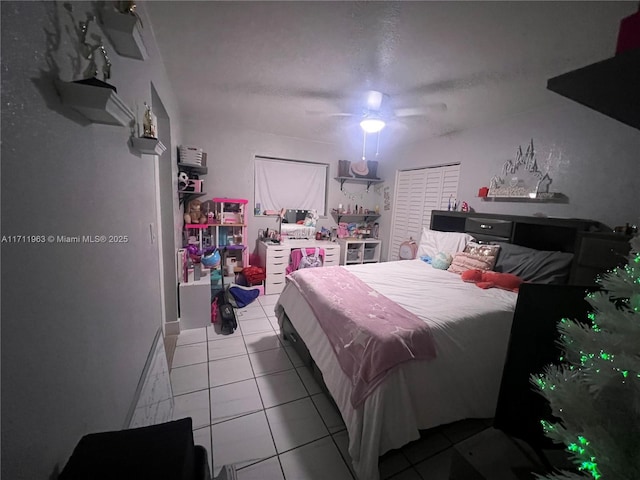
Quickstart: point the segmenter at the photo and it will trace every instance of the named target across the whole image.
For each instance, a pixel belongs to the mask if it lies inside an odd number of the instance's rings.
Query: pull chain
[[[366,142],[367,134],[365,130],[363,133],[363,145],[362,160],[365,161],[366,159]]]

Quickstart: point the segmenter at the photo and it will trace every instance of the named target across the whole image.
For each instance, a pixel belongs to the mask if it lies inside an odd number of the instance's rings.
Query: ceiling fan
[[[318,111],[307,111],[308,114],[315,115],[323,115],[331,117],[356,117],[360,119],[360,127],[367,133],[376,133],[383,129],[388,123],[401,118],[414,117],[425,117],[434,112],[443,112],[447,110],[447,104],[440,102],[418,107],[392,108],[390,95],[374,90],[365,91],[364,97],[361,101],[362,106],[358,112],[344,112],[330,113]]]

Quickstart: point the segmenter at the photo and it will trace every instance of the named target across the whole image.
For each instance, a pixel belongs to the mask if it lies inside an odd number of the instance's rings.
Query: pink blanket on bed
[[[435,347],[429,326],[419,318],[379,293],[344,268],[336,266],[301,270],[292,273],[288,278],[298,289],[309,304],[331,344],[342,369],[351,380],[354,387],[351,396],[352,404],[356,409],[395,366],[411,359],[432,359],[436,357]]]

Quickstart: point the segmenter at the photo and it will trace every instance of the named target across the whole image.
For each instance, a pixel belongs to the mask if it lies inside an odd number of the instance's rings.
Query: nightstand
[[[625,265],[628,261],[627,257],[629,253],[631,236],[619,233],[605,232],[579,232],[578,236],[573,269],[570,283],[577,285],[595,285],[596,277],[618,266]]]

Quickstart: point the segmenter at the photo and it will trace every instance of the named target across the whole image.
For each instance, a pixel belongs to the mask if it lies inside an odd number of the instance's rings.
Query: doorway
[[[169,116],[153,84],[151,84],[151,92],[152,108],[157,118],[158,138],[167,148],[154,164],[156,187],[156,213],[158,249],[160,274],[160,287],[162,319],[161,319],[163,331],[166,335],[166,323],[171,322],[177,322],[178,316],[176,257],[174,226],[177,207],[176,202],[176,187],[174,183],[173,161],[172,157],[173,149],[171,141],[171,125]]]

